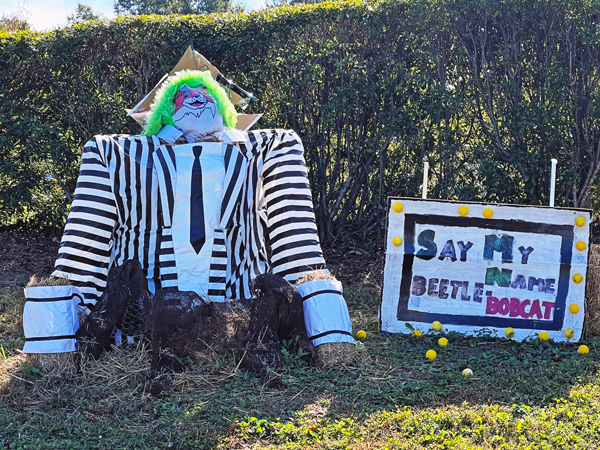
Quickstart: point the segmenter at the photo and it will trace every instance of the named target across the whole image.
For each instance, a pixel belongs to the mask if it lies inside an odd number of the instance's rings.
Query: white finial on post
[[[551,159],[551,175],[550,196],[550,207],[554,207],[555,201],[555,193],[556,175],[556,171],[557,159],[552,158],[554,159]]]
[[[429,165],[428,158],[425,156],[423,159],[424,167],[423,178],[422,195],[422,199],[426,199],[427,197],[428,174],[429,169]]]

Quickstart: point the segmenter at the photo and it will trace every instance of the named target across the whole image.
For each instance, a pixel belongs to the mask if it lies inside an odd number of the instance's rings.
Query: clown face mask
[[[174,101],[175,105],[175,111],[173,115],[173,120],[176,126],[188,139],[194,141],[201,141],[212,136],[216,133],[225,129],[222,117],[213,98],[204,87],[192,88],[184,84],[175,97]]]

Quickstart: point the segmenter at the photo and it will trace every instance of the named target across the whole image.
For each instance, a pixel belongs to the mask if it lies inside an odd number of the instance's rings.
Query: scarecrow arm
[[[268,234],[271,250],[270,262],[273,273],[281,276],[293,283],[306,276],[309,281],[299,284],[297,288],[304,300],[303,304],[308,335],[315,346],[326,343],[337,342],[354,343],[351,324],[347,306],[342,294],[342,284],[329,275],[319,242],[302,142],[295,132],[290,130],[273,130],[273,135],[268,143],[269,147],[262,170],[263,186],[266,201]]]
[[[319,241],[302,142],[295,132],[288,130],[273,130],[274,134],[270,142],[262,171],[263,187],[265,195],[269,241],[271,248],[270,264],[273,272],[293,283],[306,274],[315,270],[326,270],[325,263]]]
[[[111,252],[113,233],[117,219],[116,204],[111,185],[111,179],[101,143],[94,137],[84,147],[78,180],[73,201],[64,231],[53,276],[70,279],[70,284],[78,287],[84,295],[85,303],[95,303],[100,296],[106,284]]]

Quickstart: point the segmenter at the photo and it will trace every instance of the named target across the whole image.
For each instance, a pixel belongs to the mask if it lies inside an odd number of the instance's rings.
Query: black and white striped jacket
[[[177,167],[177,146],[165,145],[157,136],[111,135],[94,137],[85,145],[75,194],[61,243],[53,276],[67,278],[81,290],[86,303],[95,304],[105,287],[109,268],[131,259],[139,259],[146,275],[151,293],[166,287],[179,287],[176,251],[171,227],[177,200],[173,193]],[[292,283],[312,270],[326,270],[319,242],[301,141],[293,130],[255,130],[247,133],[245,142],[223,144],[224,171],[223,198],[211,244],[209,285],[203,293],[213,301],[250,297],[250,281],[257,275],[269,271],[282,276]],[[349,317],[343,317],[343,339],[351,343]],[[341,308],[347,310],[342,298]]]
[[[85,145],[75,194],[61,243],[54,276],[67,278],[82,291],[87,303],[95,303],[106,284],[108,269],[129,259],[140,259],[152,292],[161,287],[178,286],[170,228],[174,199],[170,184],[175,168],[175,147],[161,144],[157,137],[121,135],[95,136]],[[247,132],[247,142],[226,145],[224,194],[221,211],[222,226],[215,238],[212,257],[211,280],[208,295],[212,300],[249,297],[249,285],[252,278],[269,270],[293,282],[311,270],[324,269],[325,265],[319,243],[301,141],[293,131],[277,130]],[[266,246],[268,241],[271,251],[268,256]]]

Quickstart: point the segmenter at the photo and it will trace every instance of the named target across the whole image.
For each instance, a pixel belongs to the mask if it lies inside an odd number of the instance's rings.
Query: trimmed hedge
[[[189,41],[228,76],[260,97],[252,112],[266,113],[259,126],[294,128],[304,140],[321,238],[338,238],[344,230],[382,238],[387,195],[419,196],[423,156],[428,156],[432,168],[429,198],[437,198],[539,204],[548,201],[550,158],[558,158],[557,205],[590,206],[600,159],[600,3],[583,0],[454,0],[391,0],[378,3],[349,2],[287,7],[237,15],[185,16],[129,16],[109,22],[92,21],[45,33],[0,34],[0,223],[26,220],[47,226],[61,227],[76,179],[81,146],[94,134],[139,133],[140,129],[122,110],[134,106],[177,61]]]

